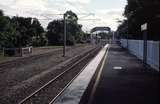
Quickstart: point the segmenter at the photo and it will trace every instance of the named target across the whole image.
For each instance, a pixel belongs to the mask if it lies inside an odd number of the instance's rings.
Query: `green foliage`
[[[102,39],[108,39],[112,38],[112,34],[111,33],[102,32],[98,33],[99,37],[100,35]]]
[[[46,46],[48,42],[47,38],[46,38],[45,34],[40,35],[42,36],[37,36],[32,38],[32,45],[35,46]]]
[[[73,12],[72,11],[68,11],[65,13],[66,19],[67,20],[76,24],[77,24],[78,19],[77,15]]]
[[[0,48],[5,47],[14,47],[14,46],[16,43],[16,39],[15,34],[16,36],[15,28],[11,22],[10,21],[9,17],[3,16],[4,15],[0,16]]]
[[[64,25],[63,20],[54,20],[48,24],[47,29],[47,35],[46,35],[48,39],[48,44],[51,45],[62,45],[63,43],[62,44],[63,40],[64,26],[63,28]]]
[[[128,3],[127,4],[125,8],[124,14],[123,14],[127,19],[123,21],[121,25],[120,24],[118,30],[122,37],[126,37],[126,36],[133,39],[142,39],[143,37],[141,30],[141,25],[145,23],[149,24],[148,25],[148,31],[147,29],[148,35],[148,39],[151,40],[159,40],[160,29],[158,28],[160,23],[160,1],[158,0],[127,0]],[[127,34],[129,35],[126,35]]]
[[[47,45],[47,39],[44,33],[44,29],[43,28],[38,20],[39,19],[34,18],[33,21],[32,25],[30,26],[32,26],[30,30],[30,33],[32,33],[32,45],[35,46],[43,46]]]
[[[0,49],[5,47],[8,48],[22,47],[31,46],[43,46],[48,44],[51,45],[62,45],[63,43],[64,25],[64,21],[62,20],[54,20],[48,24],[47,28],[47,32],[45,32],[38,19],[34,18],[26,17],[21,17],[15,16],[11,18],[4,16],[3,12],[4,11],[0,10]],[[69,45],[73,45],[77,42],[82,42],[80,41],[84,39],[84,34],[82,30],[82,25],[78,24],[78,18],[76,14],[71,11],[67,11],[65,14],[66,18],[67,32],[67,44]]]
[[[82,25],[81,25],[77,23],[78,19],[77,15],[71,11],[67,11],[65,14],[66,20],[67,37],[67,45],[73,45],[76,43],[74,42],[78,42],[82,39],[83,33],[83,32],[81,28],[82,28]],[[48,24],[47,29],[47,36],[49,45],[62,45],[63,43],[64,27],[64,20],[54,20]]]
[[[2,10],[0,10],[0,16],[3,16],[4,15]]]
[[[30,33],[31,25],[32,25],[31,22],[32,18],[16,17],[18,16],[14,17],[11,19],[11,23],[14,24],[15,28],[16,26],[16,35],[15,35],[17,39],[17,43],[15,47],[22,47],[29,46],[31,42],[32,38],[32,34]]]
[[[23,17],[19,17],[15,16],[11,18],[8,17],[3,15],[3,11],[0,11],[0,48],[4,47],[9,48],[20,47],[24,47],[32,45],[35,46],[42,46],[46,45],[47,41],[45,36],[44,34],[44,30],[39,21],[37,20],[39,19],[33,18],[33,19],[29,17],[27,18]]]

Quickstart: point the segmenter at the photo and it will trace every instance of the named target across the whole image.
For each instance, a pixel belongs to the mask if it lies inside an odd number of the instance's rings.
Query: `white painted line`
[[[107,44],[98,54],[86,67],[80,74],[66,89],[55,101],[53,104],[77,104],[79,103],[82,96],[88,86],[91,79],[96,71],[98,67],[98,66],[103,58],[109,45]]]
[[[106,61],[109,49],[109,47],[106,53],[101,66],[99,71],[95,82],[93,86],[92,91],[91,93],[87,104],[92,104],[93,98],[94,100],[94,95],[96,91],[97,87],[98,86],[101,75]]]
[[[112,68],[115,70],[121,70],[123,68],[119,66],[116,66]]]

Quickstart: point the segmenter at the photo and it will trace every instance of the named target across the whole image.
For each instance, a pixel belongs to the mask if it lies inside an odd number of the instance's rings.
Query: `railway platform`
[[[138,60],[137,58],[126,51],[126,50],[115,44],[110,44],[112,45],[106,45],[99,53],[84,69],[74,81],[55,99],[54,100],[53,104],[158,104],[160,103],[159,96],[160,98],[159,91],[159,72],[156,71],[149,67],[144,67],[142,61]]]

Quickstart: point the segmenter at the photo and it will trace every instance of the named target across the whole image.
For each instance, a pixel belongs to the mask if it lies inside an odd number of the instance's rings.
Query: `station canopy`
[[[100,32],[110,32],[111,30],[111,28],[109,27],[93,27],[95,28],[91,29],[91,33]]]

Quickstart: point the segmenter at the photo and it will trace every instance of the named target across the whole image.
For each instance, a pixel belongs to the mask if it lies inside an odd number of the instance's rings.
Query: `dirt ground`
[[[81,45],[80,45],[72,47],[67,48],[66,57],[62,57],[62,49],[56,48],[56,52],[54,48],[51,52],[50,50],[49,52],[48,49],[44,49],[42,50],[46,50],[42,52],[41,49],[36,49],[41,51],[38,52],[37,50],[37,54],[43,53],[47,53],[48,52],[48,54],[45,54],[38,57],[32,58],[27,58],[21,61],[17,61],[17,63],[13,65],[9,65],[1,67],[0,68],[0,98],[1,98],[8,93],[13,89],[20,86],[17,85],[21,85],[21,83],[26,81],[27,80],[31,79],[46,71],[50,70],[50,68],[54,67],[59,64],[83,52],[91,49],[95,47],[95,46],[87,44],[87,45],[85,44]],[[15,58],[14,60],[16,61]]]
[[[31,54],[27,54],[22,57],[13,57],[15,56],[11,57],[3,56],[2,51],[0,53],[0,63],[1,63],[14,60],[18,59],[32,56],[36,55],[43,54],[54,51],[58,50],[62,50],[63,46],[46,46],[44,47],[33,47],[32,52]],[[83,44],[78,44],[75,46],[80,46]],[[69,46],[67,46],[67,48],[72,48]]]

